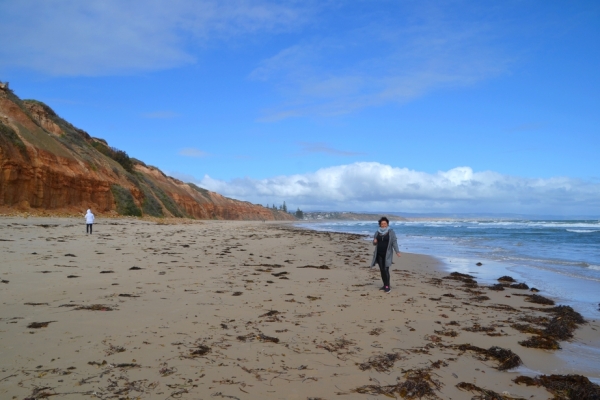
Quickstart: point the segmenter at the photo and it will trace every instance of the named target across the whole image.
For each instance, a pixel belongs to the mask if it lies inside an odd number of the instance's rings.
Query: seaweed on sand
[[[579,313],[575,311],[569,306],[560,305],[549,309],[541,309],[541,310],[555,315],[548,322],[541,324],[546,328],[535,336],[531,337],[527,340],[519,342],[522,346],[534,348],[553,349],[560,349],[558,342],[560,340],[567,340],[572,338],[574,330],[580,325],[586,323],[585,319]]]
[[[195,348],[190,350],[190,354],[188,354],[192,357],[200,357],[205,355],[211,352],[211,348],[205,345],[200,344]]]
[[[543,330],[541,329],[528,324],[522,324],[516,323],[511,325],[512,328],[519,331],[519,332],[533,334],[539,335],[542,334]]]
[[[525,301],[526,301],[538,304],[547,305],[553,305],[556,303],[552,300],[547,298],[540,295],[534,294],[532,295],[528,295],[524,296],[526,297]]]
[[[515,279],[509,276],[503,276],[497,279],[500,282],[512,282],[510,283],[516,282]]]
[[[471,332],[491,332],[495,331],[495,327],[493,326],[487,326],[489,327],[478,325],[480,324],[475,323],[472,327],[469,327],[463,328],[463,330]]]
[[[251,334],[244,335],[240,335],[236,337],[239,341],[245,342],[252,341],[256,339],[258,339],[263,342],[266,342],[279,343],[280,340],[278,338],[265,335],[262,333],[257,334],[249,333]]]
[[[396,395],[406,399],[414,399],[418,398],[435,399],[440,398],[436,395],[435,390],[439,390],[442,385],[439,381],[433,378],[428,370],[424,369],[417,369],[404,372],[404,382],[399,376],[395,385],[387,385],[383,386],[376,381],[378,384],[366,385],[350,390],[354,393],[376,395],[383,395],[389,397],[396,397]]]
[[[81,305],[76,307],[75,310],[82,310],[101,311],[111,311],[114,309],[110,307],[105,305],[99,304],[93,304],[95,305],[83,306]]]
[[[258,339],[264,342],[268,342],[279,343],[279,339],[275,337],[268,336],[261,333],[258,335]]]
[[[448,279],[457,280],[461,281],[465,279],[470,279],[474,278],[474,276],[457,272],[451,272],[449,276],[442,278],[444,279]]]
[[[442,279],[447,279],[456,280],[464,283],[464,287],[465,286],[469,288],[473,288],[478,287],[476,280],[473,280],[474,276],[457,272],[453,272],[448,276],[447,276]]]
[[[359,368],[363,371],[370,369],[374,369],[378,372],[389,372],[394,365],[395,362],[401,359],[400,353],[386,353],[369,358],[366,362],[359,364]]]
[[[579,313],[575,311],[569,306],[564,306],[560,305],[549,310],[548,311],[556,315],[549,321],[544,332],[548,335],[555,337],[560,340],[566,340],[573,337],[573,331],[580,325],[586,323],[585,319]]]
[[[542,334],[537,334],[539,335],[531,336],[529,339],[517,342],[522,346],[530,348],[534,348],[550,350],[556,350],[561,349],[559,342],[551,336],[546,336]]]
[[[522,365],[522,361],[519,356],[510,350],[495,346],[485,349],[468,344],[463,344],[454,346],[453,347],[463,351],[473,351],[483,356],[485,360],[492,358],[499,362],[497,369],[501,371],[511,369],[516,367]]]
[[[350,346],[355,344],[355,342],[344,338],[337,338],[333,343],[326,341],[322,342],[324,343],[316,346],[319,348],[322,348],[330,352],[337,352],[341,350],[346,350]]]
[[[126,348],[122,346],[116,346],[110,343],[107,343],[106,340],[101,343],[108,345],[108,347],[109,348],[105,349],[105,353],[108,357],[109,356],[116,353],[121,353],[126,351]]]
[[[259,318],[266,317],[272,317],[282,313],[278,312],[280,311],[275,310],[271,310],[266,313],[259,316]]]
[[[523,283],[515,283],[510,285],[510,288],[516,289],[520,289],[524,290],[529,289],[529,286],[527,284]]]
[[[434,330],[434,334],[435,333],[439,335],[450,337],[454,337],[458,336],[458,332],[455,331],[451,329],[448,330],[446,329],[442,330]]]
[[[600,386],[589,381],[587,377],[579,375],[542,375],[534,378],[523,376],[519,376],[513,380],[515,383],[520,384],[532,385],[545,387],[550,393],[554,394],[556,400],[595,400],[600,399]]]
[[[504,285],[500,284],[495,284],[488,287],[489,290],[499,291],[503,291],[504,289]]]
[[[35,322],[31,323],[26,327],[28,328],[35,329],[44,328],[48,326],[51,323],[57,321],[49,321],[45,322]]]
[[[461,382],[456,385],[459,390],[474,392],[478,392],[481,394],[472,398],[472,400],[524,400],[523,398],[517,397],[513,397],[509,395],[500,394],[495,392],[491,390],[481,388],[471,383],[465,382]]]

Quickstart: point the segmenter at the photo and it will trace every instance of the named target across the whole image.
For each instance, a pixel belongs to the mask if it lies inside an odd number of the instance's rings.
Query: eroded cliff
[[[149,166],[138,160],[130,159],[126,153],[110,147],[103,139],[94,138],[61,118],[47,105],[33,100],[20,100],[8,87],[0,87],[0,207],[24,211],[32,209],[50,212],[81,212],[90,207],[100,213],[117,213],[123,215],[166,217],[185,217],[201,219],[272,220],[294,220],[292,215],[246,202],[230,199],[192,184],[188,184],[166,175],[156,168]]]

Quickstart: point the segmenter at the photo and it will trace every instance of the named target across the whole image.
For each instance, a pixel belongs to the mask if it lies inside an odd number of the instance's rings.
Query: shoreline
[[[478,394],[457,388],[461,382],[513,396],[550,396],[544,387],[518,385],[511,380],[520,375],[532,375],[529,370],[562,374],[575,373],[598,377],[598,370],[585,371],[549,351],[521,347],[517,342],[530,336],[511,327],[522,316],[547,315],[521,307],[535,305],[524,301],[521,291],[512,289],[500,292],[465,287],[463,281],[447,279],[434,257],[404,253],[392,268],[392,294],[379,292],[379,272],[368,268],[373,246],[356,235],[308,230],[283,222],[219,221],[195,221],[183,224],[163,224],[135,219],[108,219],[95,224],[93,235],[86,235],[83,219],[63,218],[0,218],[0,246],[4,255],[1,280],[3,311],[0,321],[1,358],[0,394],[24,398],[40,388],[66,398],[96,397],[107,398],[114,393],[147,399],[215,397],[256,398],[331,398],[341,393],[368,399],[368,393],[419,379],[430,386],[438,398],[459,399]],[[523,360],[525,367],[499,372],[497,360],[456,347],[468,343],[484,350],[494,346],[512,350]],[[598,321],[590,321],[575,331],[574,346],[589,344],[597,335]],[[577,351],[561,342],[566,352]],[[46,327],[30,327],[34,323],[46,323]],[[484,294],[489,300],[474,300]]]
[[[489,285],[497,283],[498,276],[509,275],[517,279],[541,290],[558,302],[572,306],[587,318],[599,319],[599,306],[597,293],[600,283],[600,276],[592,271],[600,269],[600,260],[588,259],[594,251],[595,246],[588,251],[586,263],[579,258],[571,258],[549,254],[547,258],[539,254],[531,255],[527,250],[536,250],[524,246],[525,252],[520,252],[514,248],[513,243],[492,240],[486,241],[491,238],[485,233],[477,238],[471,235],[471,227],[467,228],[464,236],[460,236],[460,229],[465,227],[454,226],[452,230],[440,233],[441,238],[434,237],[439,233],[432,231],[431,226],[419,227],[415,229],[401,226],[397,233],[401,232],[405,234],[399,236],[401,250],[437,257],[448,266],[448,272],[455,271],[475,275],[480,282]],[[309,229],[353,232],[364,231],[366,227],[364,223],[353,226],[354,221],[340,221],[342,222],[306,223]],[[528,239],[524,237],[514,239],[515,243]],[[462,244],[458,238],[464,238],[465,244]],[[588,234],[583,231],[577,235]],[[562,230],[570,231],[568,227]],[[503,235],[506,231],[497,233]],[[445,230],[445,226],[440,227]]]
[[[554,373],[559,374],[563,373],[578,374],[595,374],[595,376],[588,376],[595,384],[600,384],[600,370],[597,366],[600,361],[600,337],[595,330],[588,330],[582,331],[580,327],[575,333],[575,340],[560,343],[563,349],[553,352],[555,360],[544,359],[542,363],[536,364],[535,368],[520,367],[516,370],[521,370],[529,375],[546,373],[547,374]],[[498,283],[497,278],[509,274],[522,277],[519,272],[511,271],[509,266],[499,262],[493,262],[487,265],[485,270],[475,264],[479,260],[471,259],[465,264],[464,260],[456,266],[456,257],[447,257],[413,253],[420,256],[428,257],[436,261],[432,265],[437,272],[446,275],[453,272],[458,272],[466,274],[473,274],[475,279],[487,285],[493,285]],[[590,318],[588,314],[585,319],[591,324],[600,326],[600,320],[596,318]],[[369,240],[369,235],[340,232],[335,233],[342,234],[363,236]],[[560,298],[553,296],[549,296],[559,304],[563,305]],[[502,265],[500,271],[490,272],[493,268]],[[303,227],[295,226],[299,229],[311,230],[311,227]],[[482,280],[478,280],[481,273],[485,276]],[[549,364],[556,368],[551,369],[547,368]],[[309,221],[308,224],[314,224],[314,221]],[[522,282],[527,281],[522,279],[517,281]],[[331,221],[322,221],[329,224]]]

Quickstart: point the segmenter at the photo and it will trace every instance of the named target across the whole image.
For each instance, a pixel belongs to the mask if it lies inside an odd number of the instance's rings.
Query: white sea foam
[[[567,229],[565,230],[569,232],[580,233],[589,233],[600,232],[600,230],[592,230],[572,229]]]

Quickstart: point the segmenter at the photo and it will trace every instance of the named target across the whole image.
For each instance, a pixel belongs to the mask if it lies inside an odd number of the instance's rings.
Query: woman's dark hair
[[[378,222],[378,225],[381,226],[381,222],[385,221],[385,223],[386,221],[389,227],[389,222],[388,217],[387,219],[384,215],[384,217],[381,217]]]

